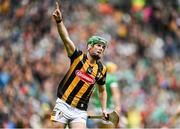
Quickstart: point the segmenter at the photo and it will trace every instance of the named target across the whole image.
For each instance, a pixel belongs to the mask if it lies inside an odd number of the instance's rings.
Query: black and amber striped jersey
[[[94,84],[96,83],[100,85],[104,85],[105,83],[106,74],[107,70],[105,66],[100,62],[102,61],[98,61],[92,65],[89,61],[86,54],[76,49],[72,56],[70,57],[71,63],[70,67],[68,71],[64,77],[59,85],[58,90],[57,96],[64,101],[70,105],[79,109],[83,110],[87,110],[89,99],[94,89]]]

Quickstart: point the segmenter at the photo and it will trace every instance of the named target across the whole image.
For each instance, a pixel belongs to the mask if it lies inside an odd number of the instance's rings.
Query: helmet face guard
[[[89,45],[102,44],[106,46],[107,46],[107,41],[103,38],[99,36],[93,36],[89,38],[87,44]]]

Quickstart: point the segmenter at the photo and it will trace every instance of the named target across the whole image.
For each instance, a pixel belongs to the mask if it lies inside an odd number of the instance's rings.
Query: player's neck
[[[96,63],[96,60],[88,53],[87,52],[87,57],[90,63],[92,64]]]

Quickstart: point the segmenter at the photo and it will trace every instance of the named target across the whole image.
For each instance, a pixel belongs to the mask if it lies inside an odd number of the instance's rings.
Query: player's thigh
[[[87,117],[87,113],[88,112],[77,109],[71,109],[74,111],[73,115],[72,120],[68,121],[70,122],[70,126],[73,128],[78,128],[85,129],[86,127]]]
[[[58,128],[62,129],[66,127],[66,124],[60,122],[52,121],[51,122],[52,127],[50,128]]]

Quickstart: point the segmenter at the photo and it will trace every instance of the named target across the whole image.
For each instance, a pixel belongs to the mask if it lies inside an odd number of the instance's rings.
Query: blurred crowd
[[[63,19],[68,30],[71,38],[79,49],[84,50],[87,48],[86,41],[92,35],[101,35],[108,40],[109,44],[104,58],[104,62],[111,61],[117,64],[118,68],[116,72],[121,92],[121,113],[122,127],[131,128],[143,128],[180,127],[180,117],[172,119],[175,115],[180,104],[180,0],[84,0],[61,0],[60,4],[63,14]],[[56,25],[52,17],[52,13],[55,8],[55,0],[0,0],[0,128],[43,128],[48,127],[50,123],[49,116],[56,99],[57,86],[68,68],[69,60],[57,32]],[[94,108],[89,110],[97,109],[90,104]],[[88,125],[93,127],[92,123]]]

